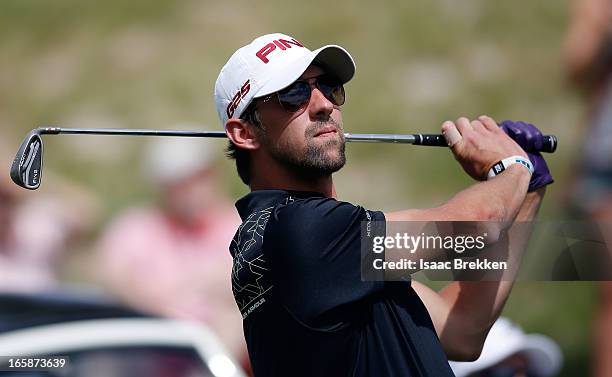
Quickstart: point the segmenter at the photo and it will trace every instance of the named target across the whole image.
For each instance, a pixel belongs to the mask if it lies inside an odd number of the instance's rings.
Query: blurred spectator
[[[600,304],[596,320],[594,349],[595,347],[595,355],[594,376],[599,377],[607,377],[612,376],[612,291],[612,283],[609,282],[600,284]]]
[[[581,0],[574,3],[571,22],[566,40],[565,52],[567,69],[570,78],[586,95],[589,105],[589,112],[584,132],[586,141],[576,179],[573,194],[573,203],[578,210],[590,216],[612,213],[612,0]]]
[[[88,193],[49,177],[46,186],[51,188],[51,195],[38,192],[35,194],[17,186],[11,180],[7,169],[0,174],[0,292],[29,292],[55,289],[59,283],[58,275],[61,268],[62,258],[80,235],[92,225],[95,212],[95,203]],[[0,158],[4,167],[10,166],[10,159]]]
[[[240,222],[232,205],[219,187],[219,178],[213,161],[222,153],[201,140],[178,138],[155,139],[147,150],[143,170],[153,187],[159,190],[159,202],[153,206],[128,209],[111,221],[98,244],[98,255],[96,269],[103,284],[127,304],[138,309],[165,316],[198,320],[207,323],[222,340],[230,352],[239,360],[246,360],[246,348],[243,337],[241,317],[234,301],[231,289],[232,260],[228,250],[234,232]]]
[[[582,161],[578,167],[572,193],[572,201],[574,208],[582,215],[596,221],[603,221],[603,225],[609,228],[612,223],[612,0],[574,0],[570,23],[565,45],[566,64],[570,79],[582,89],[588,100],[589,110]],[[595,358],[594,375],[604,377],[612,376],[612,301],[612,282],[600,283],[600,305],[595,328]],[[603,233],[608,235],[612,234],[611,230]]]
[[[562,354],[557,344],[549,337],[537,334],[526,334],[518,327],[506,318],[500,317],[491,329],[484,344],[480,357],[475,362],[449,362],[457,377],[547,377],[556,375],[560,370],[562,363]]]

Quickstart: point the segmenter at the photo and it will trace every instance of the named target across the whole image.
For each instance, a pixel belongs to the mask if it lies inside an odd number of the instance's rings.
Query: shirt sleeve
[[[292,315],[309,324],[318,323],[325,318],[336,316],[344,310],[351,310],[367,301],[368,296],[374,295],[384,287],[384,280],[372,281],[361,281],[362,263],[371,263],[372,253],[362,253],[362,246],[371,249],[371,243],[374,236],[385,234],[384,213],[377,211],[370,211],[361,207],[327,198],[311,198],[279,206],[274,210],[265,231],[263,250],[271,262],[275,293]]]

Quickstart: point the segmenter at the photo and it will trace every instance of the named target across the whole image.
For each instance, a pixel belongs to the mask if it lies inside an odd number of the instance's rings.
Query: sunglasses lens
[[[285,111],[291,112],[295,112],[299,110],[307,104],[310,98],[311,90],[310,85],[305,82],[297,81],[285,89],[277,93],[278,98],[279,102]]]
[[[330,77],[322,76],[318,81],[318,87],[328,100],[330,100],[334,105],[339,106],[343,105],[345,101],[345,92],[342,84],[338,81]]]
[[[310,99],[312,88],[306,81],[296,81],[295,83],[277,93],[278,100],[283,109],[288,112],[297,112],[306,106]],[[317,87],[327,99],[337,106],[343,105],[345,101],[345,92],[341,83],[332,77],[322,76],[317,79]]]

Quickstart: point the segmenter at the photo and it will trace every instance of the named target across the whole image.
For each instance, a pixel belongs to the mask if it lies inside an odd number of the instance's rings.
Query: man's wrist
[[[529,185],[532,176],[527,169],[519,164],[513,164],[505,169],[502,173],[497,176],[502,177],[507,177],[503,179],[508,179],[512,180],[515,187],[522,187],[523,185],[527,188]],[[487,179],[490,181],[492,179]]]
[[[500,174],[514,165],[518,165],[523,167],[529,174],[530,178],[534,171],[533,163],[527,158],[519,155],[515,155],[510,157],[503,159],[494,164],[489,170],[487,175],[487,179],[490,179]]]

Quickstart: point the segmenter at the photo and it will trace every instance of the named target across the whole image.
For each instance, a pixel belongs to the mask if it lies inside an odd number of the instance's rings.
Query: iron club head
[[[13,181],[18,185],[24,188],[33,190],[37,189],[40,185],[42,175],[43,155],[43,144],[40,129],[33,129],[26,137],[22,143],[11,166],[10,174]]]

